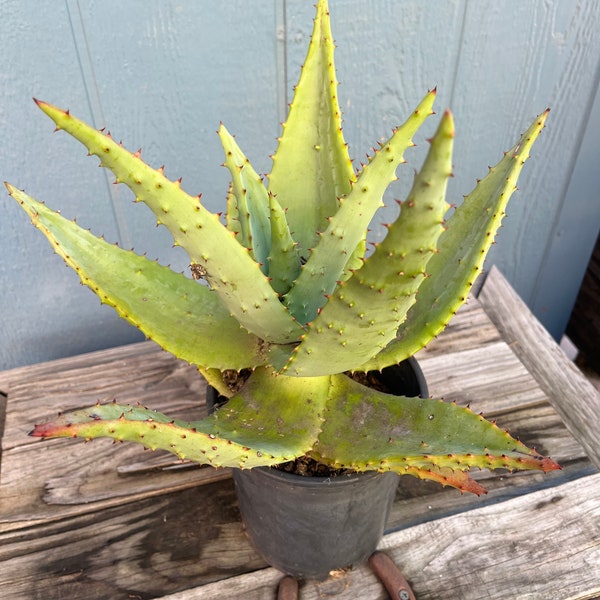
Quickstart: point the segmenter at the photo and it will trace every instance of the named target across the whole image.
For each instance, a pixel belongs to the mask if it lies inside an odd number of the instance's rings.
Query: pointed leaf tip
[[[539,462],[539,467],[543,472],[547,472],[557,470],[562,470],[562,466],[550,458],[540,455],[536,455],[535,457]]]

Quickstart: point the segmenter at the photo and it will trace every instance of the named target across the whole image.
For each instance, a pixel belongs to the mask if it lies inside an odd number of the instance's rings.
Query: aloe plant
[[[7,188],[69,266],[107,304],[170,353],[194,365],[229,402],[212,415],[197,422],[181,422],[154,411],[111,403],[64,414],[49,424],[37,425],[31,434],[42,437],[109,437],[175,453],[178,457],[218,466],[246,468],[279,464],[305,455],[325,465],[356,470],[393,470],[480,494],[484,489],[468,476],[470,467],[552,470],[559,466],[468,409],[436,399],[398,397],[370,389],[350,378],[347,373],[379,370],[411,356],[440,333],[467,296],[496,233],[522,167],[546,119],[547,111],[540,116],[447,219],[446,184],[452,172],[453,119],[449,110],[443,114],[422,167],[387,234],[370,255],[366,253],[366,232],[418,129],[431,114],[436,92],[430,90],[404,124],[355,173],[342,132],[327,0],[319,0],[309,49],[266,184],[223,125],[218,131],[231,179],[224,222],[183,190],[179,182],[166,179],[163,168],[154,169],[103,131],[97,131],[68,112],[38,100],[37,105],[62,129],[78,140],[149,208],[189,256],[192,278],[104,241],[7,183]],[[240,387],[229,384],[241,370],[250,374]]]

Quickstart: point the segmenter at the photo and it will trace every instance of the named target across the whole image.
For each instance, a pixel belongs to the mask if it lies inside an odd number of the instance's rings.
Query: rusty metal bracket
[[[384,585],[389,595],[392,600],[417,600],[408,582],[401,572],[389,556],[382,552],[377,551],[371,555],[368,561],[369,565]],[[299,588],[297,580],[290,576],[285,576],[279,581],[277,596],[277,600],[298,600]]]
[[[293,577],[289,576],[285,576],[279,581],[277,600],[298,600],[298,582]]]
[[[401,572],[388,555],[382,552],[378,551],[371,555],[368,562],[375,573],[383,583],[392,600],[417,600],[411,588],[406,579]]]

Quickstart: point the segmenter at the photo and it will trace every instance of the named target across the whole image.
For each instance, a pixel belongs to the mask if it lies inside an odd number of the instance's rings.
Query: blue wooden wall
[[[185,255],[171,248],[168,233],[157,228],[144,206],[133,205],[127,189],[110,184],[111,179],[67,134],[52,134],[53,126],[29,99],[34,96],[59,105],[100,127],[106,126],[133,151],[143,146],[144,158],[174,178],[182,177],[185,190],[202,194],[208,208],[221,209],[228,181],[215,131],[222,119],[261,173],[270,170],[270,160],[312,28],[312,0],[200,0],[69,0],[51,2],[0,0],[0,38],[4,55],[0,67],[0,176],[106,238],[185,270]],[[429,87],[438,87],[438,111],[450,105],[457,120],[455,171],[449,197],[458,202],[538,113],[552,106],[549,122],[531,157],[490,260],[498,265],[555,337],[563,332],[600,226],[600,105],[596,95],[600,70],[600,2],[581,0],[458,0],[442,2],[415,0],[330,0],[346,138],[357,161],[407,115]],[[8,368],[142,339],[77,281],[10,197],[0,201],[0,368]],[[402,196],[427,145],[422,143],[410,155],[393,195]],[[431,119],[424,133],[432,133],[436,123]]]

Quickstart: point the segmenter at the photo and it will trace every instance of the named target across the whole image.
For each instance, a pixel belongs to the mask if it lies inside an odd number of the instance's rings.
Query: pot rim
[[[396,474],[391,471],[381,471],[372,470],[357,472],[350,472],[333,476],[304,476],[280,470],[274,467],[255,467],[251,469],[244,469],[236,470],[241,473],[258,472],[263,476],[275,480],[286,481],[289,483],[302,487],[313,487],[334,486],[351,485],[360,480],[368,479],[389,473]]]

